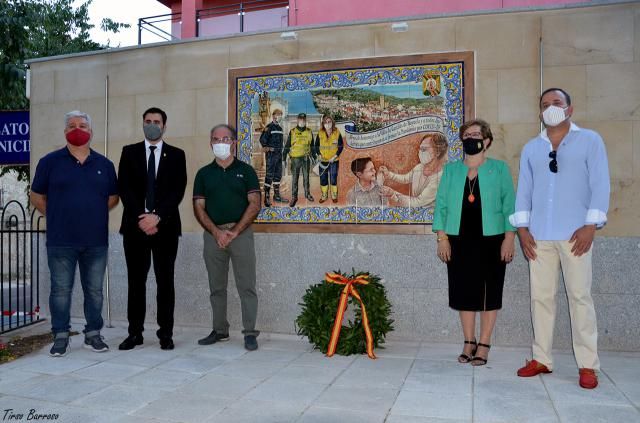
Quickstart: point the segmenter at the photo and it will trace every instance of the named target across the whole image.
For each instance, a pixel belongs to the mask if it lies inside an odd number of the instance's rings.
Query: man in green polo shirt
[[[251,225],[260,211],[261,197],[257,175],[251,166],[235,158],[237,137],[235,129],[225,124],[215,125],[210,134],[210,144],[216,159],[197,172],[194,184],[193,199],[194,213],[197,220],[204,229],[204,249],[203,254],[210,284],[210,298],[213,315],[213,330],[208,336],[198,341],[199,345],[208,345],[229,339],[229,324],[227,318],[227,291],[229,264],[230,259],[233,266],[236,284],[241,302],[244,342],[245,348],[250,351],[258,349],[257,338],[259,331],[255,330],[258,303],[256,288],[256,264],[253,232]]]

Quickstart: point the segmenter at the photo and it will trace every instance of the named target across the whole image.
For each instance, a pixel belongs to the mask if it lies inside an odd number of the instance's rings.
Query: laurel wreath
[[[323,281],[308,288],[299,304],[303,309],[295,321],[298,335],[307,337],[309,341],[317,349],[326,354],[328,347],[341,293],[344,286]],[[366,272],[354,272],[350,275],[336,271],[350,278],[354,278],[361,275],[369,275],[370,284],[366,285],[358,285],[356,288],[365,305],[373,338],[375,349],[384,343],[386,334],[393,330],[393,320],[389,318],[391,311],[391,304],[387,298],[385,288],[380,282],[380,277]],[[348,308],[354,310],[354,320],[348,320],[348,326],[343,325],[341,331],[336,353],[342,355],[361,354],[366,353],[366,341],[362,321],[362,316],[360,304],[355,298],[351,297],[348,302]]]

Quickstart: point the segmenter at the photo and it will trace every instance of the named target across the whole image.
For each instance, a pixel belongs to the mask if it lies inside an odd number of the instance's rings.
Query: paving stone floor
[[[131,351],[118,351],[117,347],[126,335],[126,325],[119,321],[114,328],[104,328],[103,334],[112,351],[97,354],[82,347],[82,335],[73,337],[70,354],[61,358],[48,357],[48,348],[0,366],[0,421],[27,421],[31,409],[40,414],[58,414],[57,422],[312,422],[327,423],[340,422],[447,423],[470,422],[640,422],[640,353],[601,353],[602,369],[599,388],[590,391],[577,386],[577,370],[572,354],[558,350],[553,374],[526,379],[519,378],[514,374],[531,352],[526,348],[492,348],[488,366],[474,368],[455,361],[462,345],[388,341],[387,348],[377,350],[378,360],[371,360],[364,356],[326,358],[301,338],[289,335],[263,334],[259,337],[260,349],[255,352],[244,351],[241,334],[231,332],[231,341],[210,346],[198,346],[196,340],[207,334],[207,329],[177,328],[174,338],[176,350],[161,351],[151,328],[147,329],[145,344]],[[81,331],[83,326],[74,321],[74,329]]]

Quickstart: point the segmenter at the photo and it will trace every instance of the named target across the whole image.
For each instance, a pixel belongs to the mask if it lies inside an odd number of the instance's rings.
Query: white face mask
[[[332,125],[330,124],[325,124],[324,127],[327,134],[331,134],[332,132]]]
[[[425,151],[419,151],[419,157],[420,163],[425,164],[429,163],[432,159],[431,153],[427,150]]]
[[[225,160],[230,157],[231,153],[231,146],[230,144],[222,143],[215,143],[217,144],[213,144],[212,148],[214,155],[222,160]]]
[[[547,126],[554,127],[558,125],[567,119],[565,113],[568,108],[562,108],[558,106],[552,105],[544,110],[542,114],[544,124]]]
[[[306,121],[302,120],[298,120],[298,127],[303,128],[306,126]]]

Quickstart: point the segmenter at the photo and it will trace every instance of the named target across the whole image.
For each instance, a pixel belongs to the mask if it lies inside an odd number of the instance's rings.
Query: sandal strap
[[[477,361],[483,363],[483,364],[487,364],[488,360],[484,358],[477,356],[476,356],[471,359],[471,362]]]
[[[469,362],[472,361],[472,357],[469,356],[463,353],[459,355],[459,358],[461,358],[465,360],[467,361],[465,362]]]
[[[486,348],[489,349],[491,348],[491,345],[486,344],[482,343],[478,343],[476,344],[480,347],[481,346]]]
[[[465,340],[464,343],[466,344],[479,345],[476,340],[471,341]]]

